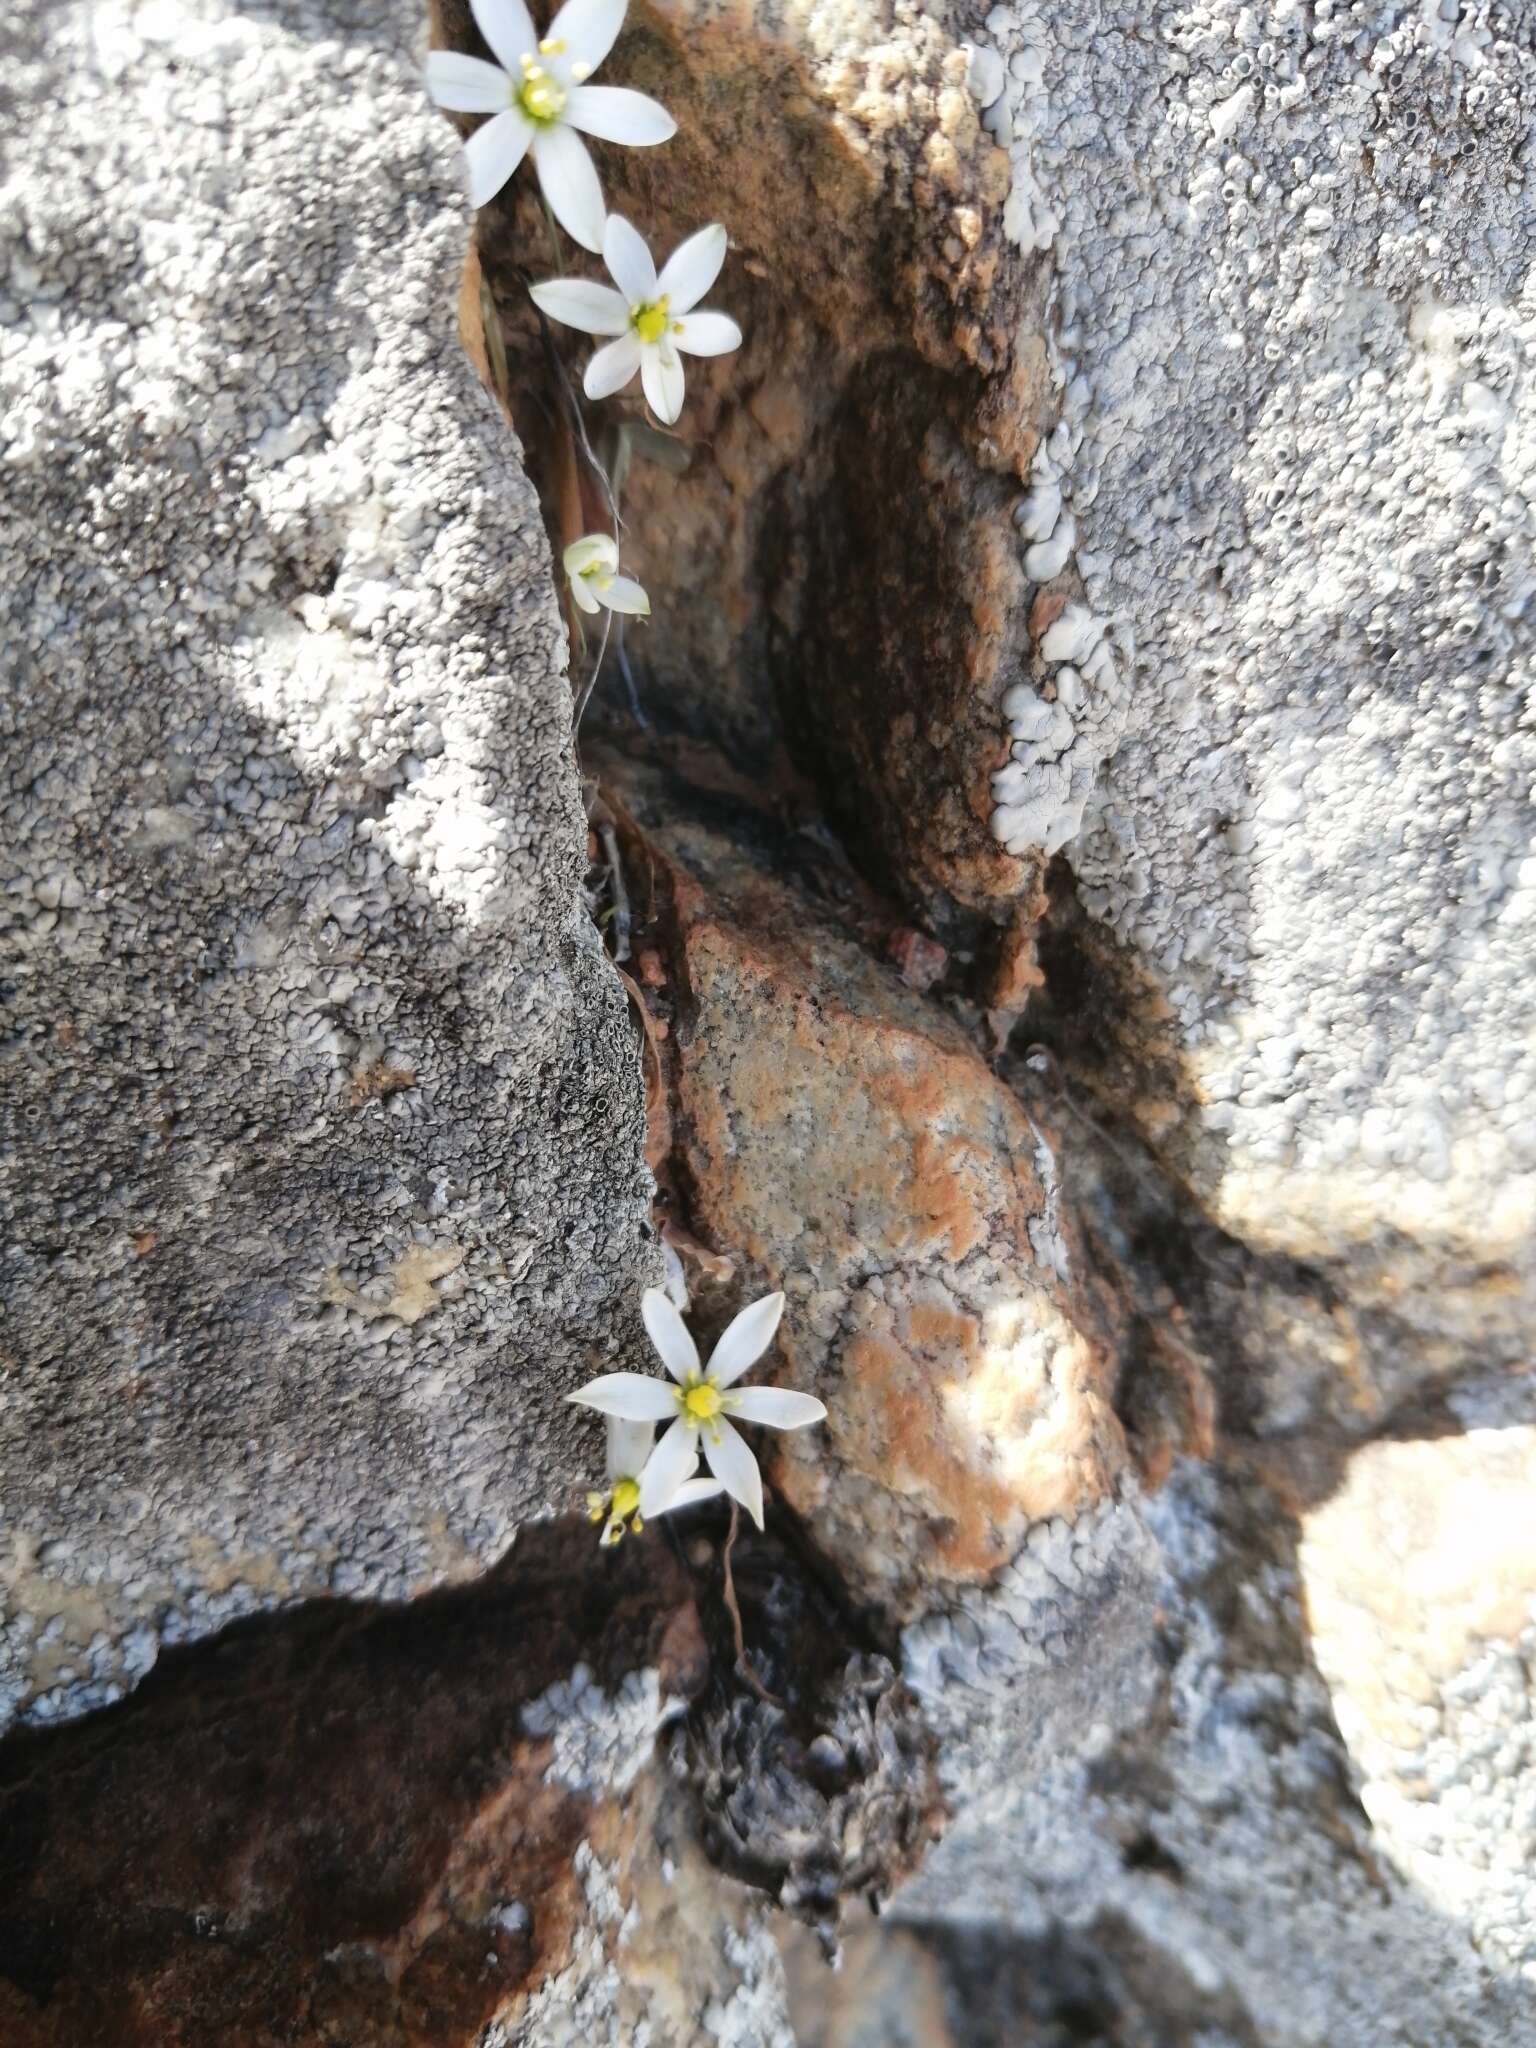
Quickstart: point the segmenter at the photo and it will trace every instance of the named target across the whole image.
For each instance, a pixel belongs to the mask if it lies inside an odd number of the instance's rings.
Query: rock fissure
[[[527,314],[543,231],[519,180],[477,226],[469,338],[521,441],[477,401],[445,320],[464,239],[450,140],[420,91],[417,0],[22,0],[0,35],[26,135],[0,134],[0,450],[8,483],[0,589],[20,686],[0,693],[6,889],[0,1707],[30,1724],[0,1752],[0,2030],[26,2041],[160,2040],[549,2048],[565,2039],[787,2048],[786,1998],[762,1897],[829,1935],[850,1888],[897,1889],[836,1978],[789,1986],[800,2044],[1337,2043],[1528,2040],[1531,1664],[1529,854],[1530,57],[1503,8],[999,5],[981,22],[910,7],[635,7],[614,64],[680,116],[675,145],[602,158],[605,189],[661,246],[720,214],[737,237],[720,292],[748,339],[729,364],[691,366],[682,433],[659,436],[626,400],[607,439],[656,622],[628,633],[589,725],[620,860],[597,810],[601,926],[630,976],[643,1047],[582,901],[582,817],[548,544],[602,521],[565,400],[581,352]],[[655,1531],[616,1560],[562,1522],[596,1448],[559,1397],[595,1370],[638,1363],[658,1225],[687,1246],[703,1329],[781,1281],[789,1302],[769,1374],[829,1399],[827,1431],[764,1445],[780,1506],[738,1558],[749,1685],[718,1597],[719,1518]],[[439,31],[472,48],[462,0],[443,0]]]

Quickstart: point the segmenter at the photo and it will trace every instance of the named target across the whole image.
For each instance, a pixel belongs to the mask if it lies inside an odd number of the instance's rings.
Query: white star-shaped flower
[[[598,176],[580,135],[631,145],[656,145],[676,134],[676,122],[655,100],[630,89],[589,85],[586,81],[611,50],[624,20],[628,0],[566,0],[541,40],[523,0],[470,0],[476,24],[499,62],[493,64],[462,52],[431,51],[425,74],[433,102],[447,110],[491,115],[465,143],[472,203],[482,207],[505,185],[530,150],[543,193],[558,222],[580,245],[597,254],[602,248],[605,208]]]
[[[586,369],[582,388],[595,401],[623,389],[639,370],[646,399],[659,420],[672,425],[680,415],[684,393],[684,374],[679,352],[704,357],[721,355],[739,348],[743,337],[737,322],[720,312],[693,310],[719,274],[728,247],[725,227],[716,223],[696,232],[676,249],[658,275],[645,240],[623,216],[609,214],[602,241],[603,259],[618,289],[587,280],[562,277],[531,286],[531,297],[550,318],[589,334],[617,337],[595,352]]]
[[[617,573],[619,556],[617,544],[609,534],[592,534],[573,542],[563,552],[562,563],[575,601],[581,610],[593,615],[602,608],[643,617],[650,615],[650,602],[641,584]]]
[[[701,1447],[713,1477],[763,1526],[762,1485],[757,1462],[730,1418],[787,1430],[821,1421],[828,1411],[817,1398],[781,1387],[733,1391],[735,1383],[765,1353],[776,1331],[784,1305],[783,1293],[771,1294],[742,1310],[723,1333],[706,1368],[680,1314],[662,1289],[652,1288],[642,1296],[642,1313],[649,1335],[674,1383],[628,1371],[602,1376],[567,1398],[617,1419],[652,1424],[669,1419],[670,1425],[649,1457],[640,1478],[638,1508],[644,1518],[667,1512],[696,1471]]]
[[[640,1477],[653,1448],[655,1424],[611,1418],[607,1421],[606,1489],[587,1493],[588,1520],[604,1523],[600,1544],[606,1548],[620,1541],[627,1527],[632,1534],[639,1534],[643,1526],[640,1497]],[[668,1512],[717,1497],[724,1489],[717,1480],[693,1479],[679,1487],[666,1507],[652,1512]]]

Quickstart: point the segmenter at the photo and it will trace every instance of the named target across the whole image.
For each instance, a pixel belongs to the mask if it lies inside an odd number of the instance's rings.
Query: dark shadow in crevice
[[[469,2040],[498,2004],[560,1951],[575,1912],[570,1865],[590,1801],[546,1772],[551,1717],[528,1730],[521,1710],[582,1666],[606,1693],[637,1671],[658,1669],[663,1693],[689,1697],[703,1685],[708,1661],[687,1578],[663,1544],[600,1551],[584,1519],[529,1526],[503,1561],[480,1580],[399,1605],[322,1600],[235,1624],[218,1636],[167,1653],[127,1700],[62,1728],[19,1731],[0,1745],[0,2032],[9,2048],[155,2048],[166,2042]]]
[[[951,940],[1008,910],[1023,872],[988,831],[1002,694],[1025,662],[1025,587],[1012,515],[1050,398],[1042,346],[1043,278],[1001,235],[1000,153],[978,130],[956,129],[956,189],[942,191],[923,167],[920,135],[856,148],[794,32],[724,13],[687,24],[637,3],[610,64],[614,76],[659,98],[678,120],[678,135],[658,150],[596,149],[608,205],[638,225],[658,258],[711,219],[728,226],[732,251],[708,302],[738,318],[745,345],[726,359],[685,359],[687,394],[680,422],[662,434],[646,422],[638,385],[586,410],[588,432],[611,469],[627,428],[624,555],[652,598],[651,622],[623,632],[644,716],[660,732],[709,742],[750,775],[793,763],[873,883]],[[522,173],[478,216],[477,254],[504,340],[512,409],[555,550],[606,519],[567,419],[592,342],[563,328],[541,334],[526,288],[555,265],[604,280],[600,259],[552,247],[531,177]],[[437,31],[450,48],[480,49],[467,0],[435,0]],[[598,705],[622,739],[630,692],[611,657]],[[968,179],[979,242],[963,249],[952,220]],[[939,91],[943,42],[936,38],[923,58]]]

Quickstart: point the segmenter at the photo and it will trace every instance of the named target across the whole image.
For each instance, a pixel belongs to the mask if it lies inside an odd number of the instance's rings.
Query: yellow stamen
[[[621,1520],[627,1520],[634,1515],[639,1505],[640,1494],[637,1482],[631,1478],[622,1478],[615,1485],[612,1497],[612,1511],[615,1517]]]
[[[722,1402],[718,1389],[707,1381],[701,1381],[688,1389],[683,1395],[681,1404],[688,1417],[700,1424],[711,1421],[721,1412]]]
[[[540,53],[546,55],[559,54],[564,52],[566,48],[565,39],[544,38],[539,41],[538,48]]]
[[[518,103],[529,119],[540,125],[547,125],[557,120],[566,105],[567,95],[565,90],[551,74],[525,56],[522,61],[525,77],[517,96]]]
[[[643,343],[654,344],[660,341],[670,322],[668,297],[664,295],[659,301],[633,309],[631,316],[631,325]]]

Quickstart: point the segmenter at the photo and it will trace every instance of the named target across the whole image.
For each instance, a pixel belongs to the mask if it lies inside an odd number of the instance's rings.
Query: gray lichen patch
[[[131,1684],[163,1644],[308,1593],[401,1597],[495,1559],[525,1515],[569,1503],[590,1451],[557,1395],[625,1342],[644,1264],[640,1085],[630,1024],[579,897],[583,827],[570,744],[569,686],[542,525],[510,436],[463,360],[452,318],[468,222],[451,135],[427,104],[418,73],[419,9],[280,0],[268,7],[25,5],[8,28],[7,81],[31,111],[9,138],[0,244],[0,449],[7,479],[1,604],[11,687],[0,690],[0,791],[10,863],[0,920],[8,980],[3,1042],[5,1398],[0,1427],[0,1712],[74,1713]]]
[[[553,1752],[546,1776],[575,1789],[588,1791],[603,1788],[625,1791],[652,1757],[659,1732],[685,1709],[685,1701],[664,1697],[655,1670],[628,1673],[616,1694],[606,1694],[585,1662],[577,1662],[570,1673],[522,1709],[522,1727],[530,1734],[552,1737]]]
[[[1527,1272],[1536,1194],[1528,929],[1536,907],[1531,786],[1533,353],[1528,140],[1536,113],[1536,68],[1518,10],[1490,0],[1439,8],[1124,7],[1017,0],[989,12],[975,70],[987,128],[1010,154],[1009,234],[1046,269],[1053,414],[1018,507],[1019,549],[1036,619],[1033,673],[1004,702],[1011,758],[996,779],[994,828],[1009,847],[1065,848],[1092,918],[1163,993],[1163,1016],[1126,1025],[1131,1079],[1118,1098],[1233,1230],[1303,1257],[1382,1236],[1426,1246],[1416,1283],[1443,1292],[1456,1260],[1507,1259]],[[1176,1096],[1147,1085],[1152,1039],[1188,1063]],[[1476,1301],[1461,1308],[1463,1349],[1475,1349]]]
[[[1104,1507],[1073,1525],[1043,1524],[990,1594],[972,1597],[906,1633],[905,1672],[940,1737],[940,1764],[952,1816],[946,1836],[880,1922],[950,1955],[943,1980],[958,2012],[986,2010],[993,1973],[1025,1968],[1042,2031],[1090,1985],[1109,2038],[1199,2039],[1197,2019],[1273,2048],[1370,2048],[1392,2034],[1464,2048],[1536,2042],[1527,1998],[1502,1955],[1481,1951],[1463,1914],[1391,1871],[1360,1808],[1324,1681],[1311,1655],[1293,1525],[1274,1496],[1255,1495],[1234,1476],[1186,1466],[1160,1495]],[[981,1976],[966,1968],[967,1942],[981,1925],[991,1931],[992,1963]]]

